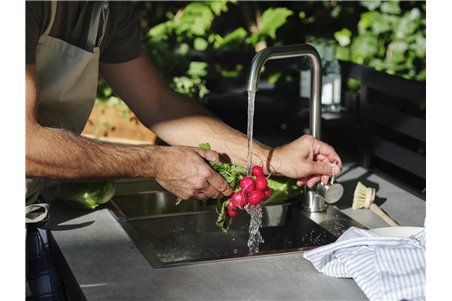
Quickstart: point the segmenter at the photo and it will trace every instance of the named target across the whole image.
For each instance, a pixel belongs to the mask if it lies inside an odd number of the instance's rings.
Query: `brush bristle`
[[[369,188],[364,185],[360,182],[358,182],[354,192],[354,195],[352,207],[354,209],[368,208],[370,206],[370,202],[373,201],[373,194],[374,189],[373,188]]]

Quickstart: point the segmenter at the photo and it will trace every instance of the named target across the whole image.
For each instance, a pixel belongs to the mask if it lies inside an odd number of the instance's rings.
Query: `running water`
[[[245,209],[250,216],[249,235],[247,244],[249,248],[249,253],[253,254],[259,252],[259,243],[263,243],[264,241],[259,231],[262,224],[262,206],[255,207],[257,206],[246,206]]]
[[[259,243],[263,243],[264,241],[259,231],[262,224],[262,209],[260,205],[259,207],[246,205],[245,209],[250,216],[249,237],[248,241],[249,253],[253,254],[259,252]],[[248,91],[248,118],[247,127],[248,150],[247,165],[247,172],[248,176],[251,176],[252,161],[253,129],[254,112],[255,102],[255,97],[256,91]]]
[[[248,176],[252,175],[251,174],[252,160],[252,156],[253,134],[253,123],[254,117],[255,97],[256,91],[252,90],[248,90],[248,107],[247,118],[248,116],[247,125],[247,132],[248,146],[247,167]]]

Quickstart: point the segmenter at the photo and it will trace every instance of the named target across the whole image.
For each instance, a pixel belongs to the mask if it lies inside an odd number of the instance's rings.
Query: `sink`
[[[301,205],[303,197],[296,197],[281,205],[264,206],[262,225],[260,232],[264,240],[260,245],[260,252],[250,255],[247,244],[250,216],[244,211],[240,211],[237,217],[232,220],[228,234],[224,234],[215,224],[217,217],[215,209],[217,200],[201,201],[191,200],[185,201],[179,206],[175,205],[176,197],[162,188],[154,181],[128,181],[117,183],[117,192],[109,205],[112,212],[136,245],[150,263],[156,268],[221,260],[227,260],[253,256],[269,255],[287,252],[309,249],[333,242],[347,229],[351,226],[364,228],[364,226],[353,220],[333,206],[329,206],[325,212],[315,213],[304,211]]]

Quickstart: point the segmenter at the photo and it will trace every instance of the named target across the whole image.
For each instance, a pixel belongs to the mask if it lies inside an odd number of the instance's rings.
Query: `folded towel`
[[[340,236],[336,242],[305,252],[304,257],[310,261],[318,271],[334,277],[353,278],[370,300],[425,300],[425,266],[425,226],[419,234],[408,237],[387,237],[379,236],[367,230],[351,227]]]

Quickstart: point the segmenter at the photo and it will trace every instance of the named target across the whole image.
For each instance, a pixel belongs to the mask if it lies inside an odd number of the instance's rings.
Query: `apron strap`
[[[99,1],[94,4],[93,14],[91,16],[90,25],[86,43],[87,50],[91,51],[97,46],[96,43],[98,32],[99,25],[99,21],[102,14],[103,21],[103,25],[101,37],[99,39],[99,46],[101,42],[105,33],[108,17],[108,1]]]
[[[51,17],[48,26],[46,30],[43,34],[43,35],[48,36],[53,25],[55,18],[57,6],[57,2],[58,1],[54,0],[52,1],[51,2]]]

